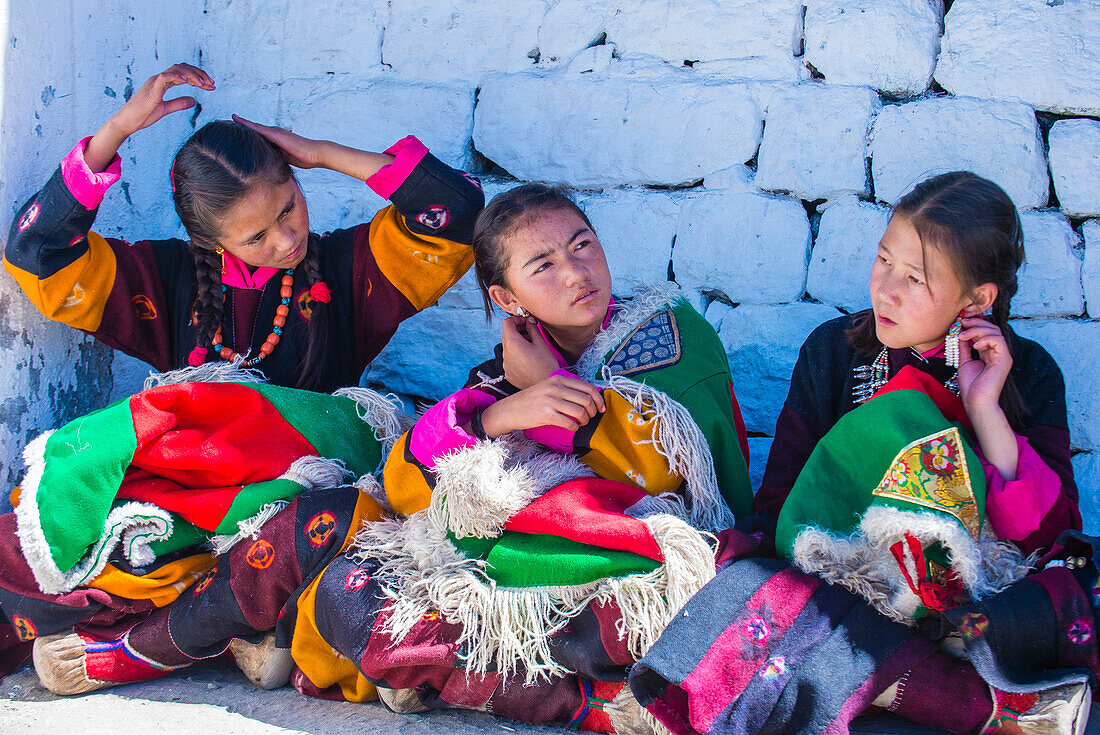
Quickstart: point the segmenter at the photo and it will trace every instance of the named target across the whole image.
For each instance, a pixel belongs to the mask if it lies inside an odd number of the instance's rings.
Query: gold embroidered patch
[[[977,539],[979,532],[979,513],[965,456],[964,445],[959,431],[955,426],[909,444],[895,458],[885,476],[872,493],[876,496],[895,499],[952,515],[964,526],[973,538]]]

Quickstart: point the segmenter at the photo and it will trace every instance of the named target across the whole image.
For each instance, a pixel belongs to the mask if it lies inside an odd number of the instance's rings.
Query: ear
[[[488,289],[488,294],[491,300],[498,306],[510,315],[515,315],[520,304],[509,290],[499,285],[491,285]]]
[[[967,317],[979,316],[989,311],[997,298],[999,291],[998,287],[992,283],[985,283],[976,287],[970,295],[970,302],[965,305],[963,310]]]

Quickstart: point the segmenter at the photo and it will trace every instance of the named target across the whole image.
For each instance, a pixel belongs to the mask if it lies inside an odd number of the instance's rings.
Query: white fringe
[[[238,532],[234,534],[225,534],[212,536],[208,543],[214,554],[220,556],[228,552],[239,542],[246,539],[254,540],[258,538],[263,525],[290,503],[285,500],[279,500],[263,505],[257,513],[248,518],[238,521]]]
[[[358,404],[357,413],[362,420],[372,427],[375,437],[382,445],[382,457],[387,456],[396,440],[412,425],[404,420],[404,414],[400,398],[392,393],[382,394],[368,388],[356,387],[346,387],[334,391],[332,395],[351,399]]]
[[[607,329],[600,332],[578,360],[576,367],[578,376],[593,383],[598,377],[605,358],[613,349],[617,347],[643,322],[659,311],[669,307],[684,298],[679,285],[671,283],[660,285],[636,285],[629,300],[617,301],[613,308],[614,316]]]
[[[697,528],[714,531],[733,527],[735,518],[720,493],[711,451],[704,435],[687,409],[664,393],[645,384],[614,375],[605,366],[603,376],[607,386],[621,395],[640,413],[647,416],[652,415],[653,432],[651,442],[658,453],[667,460],[671,472],[683,478],[685,482],[685,492],[689,502],[690,520]]]
[[[377,502],[383,511],[390,516],[394,516],[398,515],[389,502],[384,489],[376,477],[371,473],[366,473],[354,481],[353,486],[365,493]]]
[[[944,546],[950,565],[972,599],[976,601],[995,593],[1024,577],[1033,565],[1033,559],[1024,556],[1014,545],[996,540],[988,528],[976,542],[958,522],[930,512],[905,511],[885,506],[873,506],[866,511],[857,530],[848,536],[838,536],[814,527],[807,527],[798,535],[793,546],[794,563],[803,571],[818,575],[830,583],[837,584],[862,597],[880,612],[897,621],[910,625],[914,625],[913,615],[922,601],[909,587],[889,547],[902,540],[907,532],[917,538],[925,548],[937,540]]]
[[[223,382],[246,383],[267,383],[266,377],[261,371],[244,367],[244,357],[239,357],[231,361],[209,362],[199,366],[190,366],[160,373],[150,372],[143,385],[144,390],[166,385],[185,383],[204,383]]]

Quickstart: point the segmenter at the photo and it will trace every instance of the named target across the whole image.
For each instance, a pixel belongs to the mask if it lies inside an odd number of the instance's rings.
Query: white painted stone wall
[[[1022,211],[1029,257],[1015,305],[1018,330],[1046,344],[1066,374],[1075,465],[1091,529],[1100,528],[1100,353],[1100,203],[1096,175],[1100,144],[1100,0],[954,0],[945,17],[942,0],[478,0],[336,0],[322,5],[289,0],[221,0],[181,4],[0,0],[3,83],[0,134],[0,204],[9,215],[42,183],[76,138],[90,134],[144,78],[177,60],[200,63],[219,81],[216,93],[198,93],[203,111],[162,122],[123,146],[124,182],[106,198],[98,227],[107,234],[131,237],[177,234],[167,183],[168,161],[192,127],[234,112],[376,150],[411,132],[420,136],[442,159],[482,174],[490,196],[524,180],[565,181],[583,189],[578,196],[604,241],[617,283],[662,280],[671,270],[717,329],[727,349],[751,437],[753,476],[758,482],[799,345],[818,322],[866,306],[869,265],[893,201],[928,174],[970,167],[1004,186]],[[0,367],[8,378],[0,398],[0,472],[9,485],[19,473],[18,448],[34,433],[137,388],[144,368],[38,316],[7,275],[0,278]],[[497,321],[486,324],[471,275],[433,307],[407,324],[368,373],[368,379],[420,399],[435,400],[456,387],[497,341]],[[364,186],[324,171],[302,173],[315,229],[325,230],[366,220],[383,204]]]

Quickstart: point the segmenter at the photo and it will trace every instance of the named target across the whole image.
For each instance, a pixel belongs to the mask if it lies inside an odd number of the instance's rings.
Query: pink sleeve
[[[395,157],[393,162],[384,166],[377,172],[366,180],[367,185],[380,196],[389,199],[400,187],[428,152],[427,148],[419,139],[411,135],[404,138],[389,148],[384,152]]]
[[[1054,505],[1060,493],[1061,481],[1058,475],[1047,465],[1030,445],[1025,437],[1017,436],[1019,456],[1015,480],[1006,481],[995,467],[981,458],[987,481],[986,512],[993,528],[999,539],[1023,540],[1040,527],[1042,520]]]
[[[437,403],[422,415],[410,433],[408,446],[409,450],[420,463],[429,468],[434,467],[435,459],[445,454],[474,445],[476,439],[461,428],[471,420],[475,412],[485,409],[496,401],[494,397],[475,389],[463,389]]]
[[[564,454],[573,452],[575,431],[552,425],[548,425],[523,430],[524,436],[540,444],[553,451]],[[554,371],[549,375],[561,375],[577,379],[578,376],[563,368]]]
[[[65,158],[61,162],[60,166],[63,180],[73,197],[88,210],[93,210],[99,206],[108,188],[120,179],[121,171],[121,158],[117,153],[105,171],[100,173],[92,172],[85,161],[84,154],[86,146],[91,136],[79,141]]]

